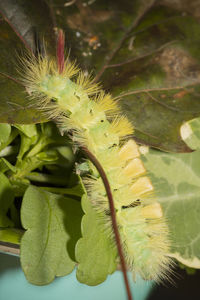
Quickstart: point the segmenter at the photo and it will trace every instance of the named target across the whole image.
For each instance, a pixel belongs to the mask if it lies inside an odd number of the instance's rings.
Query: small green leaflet
[[[47,192],[33,186],[29,186],[25,193],[22,204],[21,213],[21,219],[23,227],[27,230],[23,236],[21,242],[21,264],[27,280],[32,283],[38,285],[42,285],[47,284],[54,280],[55,276],[63,276],[69,274],[75,268],[74,253],[74,249],[76,242],[80,236],[80,225],[82,214],[80,203],[76,200]]]
[[[82,198],[82,207],[85,213],[85,214],[82,220],[82,238],[78,242],[76,246],[76,258],[78,262],[77,275],[77,279],[82,283],[93,286],[99,284],[104,281],[107,277],[107,275],[113,273],[116,269],[116,249],[114,245],[111,241],[110,227],[105,228],[105,225],[101,219],[101,216],[97,212],[92,206],[86,194]]]

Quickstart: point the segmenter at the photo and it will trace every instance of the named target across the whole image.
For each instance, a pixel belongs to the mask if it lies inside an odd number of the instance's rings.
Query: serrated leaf
[[[200,236],[199,232],[200,224],[200,220],[199,216],[200,212],[200,150],[187,154],[170,154],[161,152],[154,150],[152,150],[144,155],[143,158],[144,164],[148,171],[155,189],[156,195],[163,208],[170,230],[172,243],[171,252],[172,256],[176,257],[179,261],[190,267],[200,268]]]
[[[13,226],[13,222],[7,217],[8,208],[9,209],[14,200],[14,193],[11,185],[8,179],[4,174],[0,172],[0,227],[11,227]]]
[[[113,273],[116,269],[116,250],[114,245],[112,244],[109,229],[105,230],[105,224],[102,223],[102,218],[92,206],[89,200],[85,194],[82,198],[82,205],[85,215],[83,216],[81,228],[82,228],[82,238],[77,242],[76,247],[76,258],[78,262],[78,266],[76,275],[78,280],[82,283],[93,286],[98,284],[102,282],[106,279],[109,274]]]
[[[23,236],[21,242],[21,262],[23,270],[28,281],[34,284],[41,285],[48,284],[57,276],[63,276],[69,274],[73,269],[75,265],[74,256],[74,250],[75,244],[80,235],[80,224],[82,213],[79,202],[70,198],[61,196],[44,191],[31,185],[26,191],[23,199],[21,211],[21,218],[23,227],[27,230]]]

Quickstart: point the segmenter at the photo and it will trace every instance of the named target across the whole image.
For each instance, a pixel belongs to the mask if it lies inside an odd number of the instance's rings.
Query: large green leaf
[[[107,67],[107,71],[104,75],[104,79],[108,88],[116,95],[121,93],[121,106],[135,127],[135,138],[140,142],[164,150],[172,152],[189,152],[190,150],[182,140],[180,134],[180,127],[184,122],[200,115],[200,103],[198,93],[200,88],[199,83],[200,58],[198,49],[200,32],[200,28],[198,23],[194,18],[190,17],[174,16],[173,12],[169,12],[160,8],[156,8],[150,12],[137,28],[133,31],[131,35],[134,40],[134,46],[132,51],[128,50],[129,37],[124,45],[118,52],[118,57]]]
[[[27,230],[23,236],[21,242],[21,264],[28,281],[34,284],[41,285],[49,283],[57,276],[63,276],[69,274],[73,269],[75,265],[74,256],[74,249],[76,242],[80,236],[80,224],[82,213],[80,202],[67,197],[63,197],[52,193],[47,192],[33,186],[30,186],[25,193],[23,200],[21,211],[21,218],[23,227]]]
[[[92,207],[91,203],[85,194],[82,198],[82,206],[85,214],[83,217],[81,226],[82,230],[82,238],[77,242],[76,249],[76,258],[78,262],[77,274],[77,278],[80,282],[91,286],[96,285],[104,281],[109,274],[113,273],[116,269],[116,250],[114,245],[111,241],[111,234],[109,228],[106,229],[106,225],[102,221],[103,216],[97,213],[97,211]]]
[[[200,268],[200,234],[199,236],[200,220],[199,216],[200,214],[200,150],[187,154],[169,154],[154,150],[147,152],[143,155],[143,160],[146,167],[152,180],[158,200],[161,204],[168,222],[172,240],[171,255],[173,256],[186,265],[195,268]]]
[[[59,25],[66,31],[71,50],[71,55],[76,58],[82,67],[88,71],[94,70],[96,80],[100,79],[104,88],[110,91],[116,96],[121,95],[122,100],[120,102],[122,109],[133,123],[135,130],[135,137],[138,142],[147,144],[157,148],[172,152],[190,152],[191,150],[182,140],[180,134],[180,127],[184,122],[200,115],[200,103],[198,95],[199,88],[200,58],[199,52],[200,32],[199,22],[191,14],[183,16],[183,11],[187,11],[185,4],[177,10],[163,6],[161,0],[159,6],[155,1],[111,1],[108,5],[108,1],[95,2],[90,5],[79,4],[70,6],[61,10],[60,7],[64,6],[64,2],[54,0],[53,11],[55,7],[60,11],[55,17]]]
[[[68,6],[66,1],[62,0],[53,0],[48,2],[58,26],[62,28],[66,32],[67,38],[67,47],[71,49],[70,53],[73,58],[76,58],[81,67],[89,71],[93,70],[96,73],[102,73],[102,69],[115,51],[115,47],[119,49],[126,35],[130,32],[132,28],[136,27],[147,11],[151,8],[155,1],[153,0],[148,1],[142,0],[128,1],[130,0],[116,1],[110,1],[104,0],[98,1],[94,1],[88,4],[80,1],[78,1],[73,5]]]

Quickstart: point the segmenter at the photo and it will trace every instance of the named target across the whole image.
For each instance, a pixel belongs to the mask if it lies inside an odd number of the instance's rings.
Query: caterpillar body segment
[[[37,59],[29,59],[24,62],[25,68],[24,82],[31,95],[31,101],[35,101],[33,105],[44,112],[47,117],[55,120],[63,132],[72,132],[74,142],[81,147],[85,146],[96,157],[103,167],[109,180],[114,200],[118,225],[128,265],[134,272],[138,273],[145,279],[161,280],[169,269],[170,261],[168,256],[169,248],[168,229],[162,213],[161,205],[155,201],[151,195],[153,190],[152,186],[140,157],[137,145],[133,139],[128,138],[133,132],[133,127],[126,117],[122,115],[116,102],[88,77],[84,76],[83,72],[78,69],[75,64],[65,60],[63,71],[61,73],[55,61],[46,57]],[[90,164],[93,176],[85,180],[89,197],[96,208],[103,212],[108,212],[108,202],[104,186],[94,166]],[[105,213],[105,223],[108,222],[108,215]]]

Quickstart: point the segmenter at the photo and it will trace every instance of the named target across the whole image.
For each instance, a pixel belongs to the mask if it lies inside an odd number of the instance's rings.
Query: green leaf
[[[0,229],[0,241],[3,242],[15,244],[19,245],[20,244],[20,240],[22,236],[23,232],[24,231],[17,229],[13,228],[9,228],[7,229]]]
[[[20,56],[24,55],[21,42],[16,34],[5,21],[2,21],[0,29],[0,70],[0,122],[5,123],[10,123],[12,124],[17,123],[21,124],[34,123],[38,123],[46,120],[38,111],[30,107],[30,102],[26,93],[24,86],[20,83],[18,71],[20,67],[20,64],[16,62],[18,56],[17,52],[20,48]],[[20,21],[23,27],[24,25],[21,18],[19,18],[19,23]],[[27,28],[22,32],[30,34],[30,31],[27,32]],[[0,8],[3,4],[1,0]],[[9,13],[11,17],[13,11]],[[10,0],[5,2],[11,2]]]
[[[19,130],[21,138],[20,149],[18,154],[17,157],[18,160],[21,161],[24,155],[36,142],[38,138],[38,134],[37,130],[36,125],[32,124],[33,125],[20,125],[18,124],[14,126]]]
[[[200,115],[200,103],[198,95],[200,88],[199,82],[200,66],[199,44],[200,40],[199,22],[193,17],[189,8],[181,4],[178,11],[176,5],[170,5],[171,9],[163,2],[139,0],[135,1],[124,0],[118,1],[94,1],[86,6],[83,2],[78,5],[73,4],[67,7],[58,0],[45,2],[38,0],[28,5],[25,0],[19,1],[3,0],[0,5],[3,14],[8,20],[23,42],[33,49],[33,27],[39,33],[48,32],[45,36],[51,46],[55,44],[51,39],[54,23],[68,33],[67,41],[71,49],[71,57],[76,58],[82,68],[87,71],[94,70],[95,80],[102,82],[102,86],[117,96],[122,93],[121,107],[135,127],[135,137],[138,142],[171,152],[190,152],[191,150],[182,140],[180,134],[180,128],[183,123]],[[0,90],[2,104],[0,114],[0,121],[12,123],[36,123],[45,120],[34,110],[28,107],[23,90],[16,81],[11,82],[10,77],[15,80],[16,69],[11,62],[14,55],[12,45],[19,41],[13,32],[8,30],[8,26],[3,22],[1,37],[3,41],[1,62],[2,70],[5,76],[2,83],[5,88]],[[188,15],[184,14],[188,8]],[[43,18],[44,12],[47,18]]]
[[[11,131],[11,126],[8,124],[0,124],[0,146],[1,148],[1,144],[6,143],[6,142],[9,138]]]
[[[0,159],[1,165],[2,166],[6,168],[6,170],[10,170],[14,173],[18,172],[17,171],[17,168],[10,163],[7,159],[3,158]]]
[[[0,62],[1,71],[0,80],[0,122],[4,123],[21,124],[33,124],[48,121],[35,109],[31,108],[30,102],[23,86],[20,82],[17,70],[21,68],[19,61],[16,63],[17,56],[22,56],[27,52],[23,49],[22,51],[23,43],[26,48],[31,49],[35,52],[37,46],[44,51],[42,43],[37,45],[36,41],[39,37],[41,42],[45,35],[45,40],[49,42],[47,47],[49,52],[54,52],[55,48],[51,46],[55,44],[55,37],[51,15],[50,11],[47,5],[44,1],[37,0],[29,3],[26,1],[1,0],[0,5],[0,11],[6,21],[2,20],[0,31],[0,51],[1,49]],[[8,21],[9,25],[5,22]]]
[[[103,87],[121,99],[120,104],[123,111],[128,117],[135,127],[134,135],[138,142],[171,152],[191,152],[190,148],[185,144],[180,135],[180,128],[183,123],[200,115],[200,103],[198,94],[200,89],[199,79],[200,75],[200,57],[199,53],[200,33],[199,23],[191,14],[191,9],[188,15],[184,15],[187,5],[180,5],[179,10],[172,8],[166,7],[163,2],[149,1],[111,1],[108,5],[108,1],[103,0],[99,2],[95,1],[92,5],[79,6],[72,5],[67,9],[59,9],[59,14],[55,16],[62,28],[70,34],[71,55],[75,57],[83,69],[94,70],[96,81],[101,81]],[[55,12],[55,6],[51,9]]]
[[[18,134],[18,130],[12,127],[11,127],[11,131],[8,137],[8,139],[6,139],[6,142],[2,143],[0,147],[0,155],[2,156],[6,155],[10,155],[9,151],[10,153],[11,151],[11,154],[13,149],[14,151],[18,149],[18,146],[16,145],[10,145],[15,138],[16,138]],[[1,124],[3,125],[7,125],[11,126],[9,124]],[[9,149],[10,147],[10,151]],[[12,147],[12,151],[11,149]]]
[[[48,1],[48,2],[56,21],[63,30],[67,32],[70,38],[67,38],[67,47],[70,47],[72,57],[77,59],[80,65],[84,69],[91,70],[97,73],[102,73],[102,70],[107,61],[115,50],[115,48],[118,48],[125,36],[130,30],[130,28],[136,27],[138,23],[144,16],[146,12],[150,9],[154,2],[154,0],[147,1],[143,0],[128,1],[130,0],[112,1],[103,0],[99,1],[94,1],[88,5],[80,2],[78,5],[72,5],[65,8],[64,3],[60,4],[60,0],[54,0],[54,2]]]
[[[49,187],[43,187],[41,188],[47,191],[59,194],[72,195],[80,197],[82,196],[84,192],[82,184],[77,184],[77,185],[71,188],[65,188]],[[32,178],[34,178],[33,176]],[[29,177],[30,179],[30,176]]]
[[[109,229],[106,230],[105,225],[102,221],[102,217],[92,206],[89,200],[85,194],[82,198],[82,206],[85,214],[82,220],[82,238],[78,242],[76,246],[76,258],[78,262],[77,275],[77,279],[82,283],[93,286],[98,284],[102,282],[107,278],[108,274],[113,273],[116,269],[116,250],[111,240],[111,235]]]
[[[9,209],[14,200],[14,193],[11,185],[7,177],[2,173],[0,173],[0,227],[11,227],[13,226],[13,222],[7,217],[8,208]]]
[[[196,268],[200,268],[200,235],[199,237],[200,220],[199,216],[200,212],[200,150],[187,154],[171,154],[160,152],[155,150],[151,150],[144,155],[143,158],[144,164],[148,171],[155,189],[156,195],[163,208],[170,229],[172,244],[171,251],[171,255],[176,258],[181,262],[190,267]]]
[[[34,284],[41,285],[48,284],[57,276],[63,276],[69,274],[73,269],[75,265],[74,258],[74,249],[76,242],[80,236],[80,224],[82,212],[79,202],[70,198],[61,196],[44,191],[31,185],[26,191],[23,199],[21,211],[21,219],[23,227],[27,230],[23,236],[21,242],[21,262],[23,270],[28,281]]]
[[[181,128],[181,134],[182,138],[187,144],[190,148],[195,150],[200,148],[200,118],[196,118],[184,124]]]
[[[0,123],[21,124],[29,124],[33,123],[33,124],[46,121],[46,119],[37,110],[30,107],[30,103],[28,103],[28,99],[24,89],[21,85],[14,81],[7,78],[3,75],[0,74]]]
[[[19,178],[15,179],[13,175],[10,179],[15,196],[16,197],[23,197],[24,194],[26,190],[30,184],[30,182],[26,179]],[[12,206],[11,208],[11,219],[12,217]]]
[[[135,128],[134,136],[138,142],[152,146],[166,151],[175,152],[191,152],[190,148],[182,141],[180,134],[180,128],[183,123],[200,115],[200,103],[198,93],[200,89],[199,81],[200,59],[198,48],[200,40],[200,30],[198,22],[192,17],[175,16],[173,11],[158,7],[150,12],[130,35],[134,40],[133,51],[128,50],[128,44],[131,38],[128,38],[117,54],[117,57],[112,61],[104,74],[103,81],[115,96],[121,94],[121,99],[120,104]]]
[[[30,138],[32,138],[37,135],[37,129],[36,125],[32,124],[31,125],[15,124],[14,127],[15,127],[21,132],[25,135]]]

